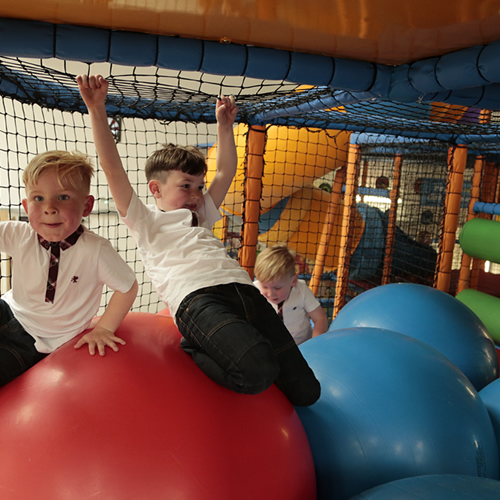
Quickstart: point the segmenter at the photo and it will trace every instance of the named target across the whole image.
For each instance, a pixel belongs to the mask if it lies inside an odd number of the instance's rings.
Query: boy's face
[[[72,186],[68,179],[64,180],[61,188],[55,169],[50,169],[39,176],[37,184],[26,186],[27,199],[23,199],[22,204],[28,216],[30,224],[36,232],[48,241],[61,241],[71,235],[80,225],[83,217],[87,216],[91,212],[94,201],[93,196],[87,195],[85,189]]]
[[[279,304],[284,301],[287,300],[290,294],[291,288],[295,287],[297,283],[297,276],[296,274],[290,277],[285,277],[278,280],[272,281],[263,281],[259,280],[259,287],[262,293],[270,303],[271,302],[274,304]]]
[[[150,180],[149,187],[151,192],[155,198],[158,208],[166,212],[182,208],[186,208],[195,211],[199,210],[203,201],[203,193],[205,182],[205,177],[203,174],[198,176],[190,175],[178,170],[173,170],[168,173],[167,182],[161,182],[157,180]]]

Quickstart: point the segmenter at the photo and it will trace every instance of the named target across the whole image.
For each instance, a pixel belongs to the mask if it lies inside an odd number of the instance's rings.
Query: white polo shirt
[[[212,231],[213,224],[222,217],[208,192],[204,194],[204,202],[198,213],[199,226],[192,228],[192,212],[187,209],[180,209],[167,212],[163,212],[154,205],[145,205],[134,192],[126,216],[122,218],[136,242],[147,272],[156,290],[174,318],[181,302],[189,293],[205,287],[232,283],[253,284],[247,272],[241,268],[237,261],[229,257],[224,246],[215,236]]]
[[[299,279],[296,286],[291,288],[290,295],[283,305],[283,322],[293,337],[296,343],[299,344],[311,338],[312,334],[312,330],[311,321],[308,314],[316,309],[320,304],[304,280]],[[277,312],[278,310],[278,305],[271,302],[269,302]],[[260,289],[258,280],[253,283]]]
[[[122,293],[129,291],[135,280],[135,274],[114,249],[108,240],[86,229],[73,246],[61,252],[54,303],[45,303],[45,297],[50,257],[50,250],[45,249],[39,242],[37,234],[27,222],[7,221],[0,223],[0,250],[11,256],[13,261],[12,276],[12,289],[2,296],[11,308],[16,318],[27,332],[36,339],[35,346],[39,352],[49,353],[86,329],[99,309],[104,285]]]

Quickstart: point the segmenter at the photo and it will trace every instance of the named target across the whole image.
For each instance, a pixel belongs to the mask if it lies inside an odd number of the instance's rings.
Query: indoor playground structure
[[[216,500],[459,500],[500,498],[500,393],[498,352],[500,347],[500,177],[500,14],[494,1],[442,2],[417,1],[275,0],[231,0],[82,2],[24,0],[0,6],[0,220],[24,220],[22,170],[34,155],[50,149],[78,150],[90,154],[98,168],[91,188],[97,202],[85,225],[110,240],[136,273],[141,288],[133,308],[117,332],[128,344],[99,360],[66,344],[0,391],[0,496],[8,500],[157,499]],[[256,256],[266,246],[282,241],[295,251],[298,270],[328,312],[330,331],[299,346],[321,383],[322,397],[311,407],[295,409],[275,386],[256,396],[232,393],[205,377],[180,347],[180,334],[152,288],[132,240],[120,221],[95,154],[88,116],[74,79],[81,73],[101,74],[109,80],[108,119],[130,180],[140,196],[152,204],[143,170],[147,157],[164,143],[195,144],[207,154],[207,185],[214,176],[217,151],[216,100],[220,94],[235,95],[239,111],[234,125],[239,167],[213,231],[252,277]],[[9,255],[0,254],[0,294],[9,289],[12,270]]]

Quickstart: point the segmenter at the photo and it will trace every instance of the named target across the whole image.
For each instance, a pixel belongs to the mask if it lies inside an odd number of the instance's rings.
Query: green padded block
[[[495,297],[473,289],[466,289],[459,293],[456,298],[466,305],[479,317],[486,327],[495,344],[500,346],[500,298]]]
[[[490,261],[496,263],[500,263],[500,222],[491,220],[482,219],[477,219],[469,220],[463,227],[459,237],[460,245],[464,253],[472,257]]]

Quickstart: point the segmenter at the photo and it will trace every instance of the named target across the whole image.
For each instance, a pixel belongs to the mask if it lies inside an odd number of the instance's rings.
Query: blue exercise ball
[[[308,341],[300,346],[301,351],[321,383],[322,393],[317,403],[309,408],[296,408],[310,442],[315,466],[319,500],[344,500],[378,485],[406,477],[430,474],[452,474],[477,475],[498,479],[499,459],[494,430],[485,406],[472,384],[458,368],[439,352],[422,342],[397,332],[373,328],[351,328],[323,334]]]
[[[401,283],[381,286],[366,291],[349,302],[339,313],[330,325],[329,331],[355,327],[367,327],[382,328],[399,332],[419,340],[433,347],[455,364],[469,379],[478,391],[499,377],[499,365],[494,343],[483,323],[473,311],[457,299],[437,289],[422,285]]]
[[[354,496],[349,500],[480,500],[498,500],[500,496],[500,481],[486,478],[461,475],[426,475],[398,480],[371,489],[359,495]]]
[[[500,379],[497,379],[482,389],[479,394],[489,413],[497,438],[497,444],[500,455]]]

